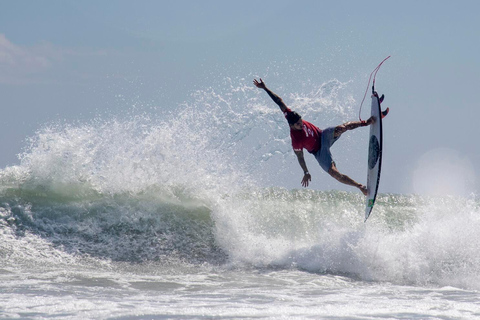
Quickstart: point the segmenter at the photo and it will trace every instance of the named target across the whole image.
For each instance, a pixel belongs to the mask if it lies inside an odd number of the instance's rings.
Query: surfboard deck
[[[380,178],[382,158],[383,135],[382,124],[382,116],[380,104],[380,99],[377,93],[373,90],[371,106],[371,116],[374,116],[375,122],[370,127],[369,141],[368,158],[367,188],[366,206],[365,213],[365,221],[367,220],[371,213],[375,204]]]

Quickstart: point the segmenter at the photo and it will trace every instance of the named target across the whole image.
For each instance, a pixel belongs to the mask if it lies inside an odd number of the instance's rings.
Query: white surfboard
[[[367,191],[365,217],[365,221],[367,220],[374,206],[378,190],[380,178],[382,158],[382,145],[383,141],[382,122],[380,103],[378,95],[373,89],[371,108],[371,116],[374,116],[375,121],[370,127],[368,161]]]

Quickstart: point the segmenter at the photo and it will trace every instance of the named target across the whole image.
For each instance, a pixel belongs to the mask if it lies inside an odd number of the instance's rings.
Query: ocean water
[[[357,191],[298,189],[282,186],[282,179],[297,177],[299,173],[286,170],[295,159],[289,144],[288,130],[275,105],[248,86],[231,86],[226,92],[200,91],[174,115],[159,111],[157,116],[142,114],[119,118],[95,119],[88,123],[47,124],[29,139],[17,165],[0,169],[0,318],[17,319],[480,319],[480,202],[476,194],[468,197],[407,195],[381,193],[368,223],[363,223],[364,199]],[[290,96],[308,118],[351,117],[354,102],[348,95],[340,93],[345,84],[331,80],[307,97]]]

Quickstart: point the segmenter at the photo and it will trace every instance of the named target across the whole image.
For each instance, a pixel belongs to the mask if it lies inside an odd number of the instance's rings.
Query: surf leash
[[[359,120],[362,121],[361,116],[361,112],[363,104],[365,99],[372,79],[372,75],[373,75],[372,92],[374,91],[375,82],[376,76],[380,68],[385,61],[391,57],[392,56],[388,56],[374,69],[370,75],[366,90],[360,106],[359,111]]]

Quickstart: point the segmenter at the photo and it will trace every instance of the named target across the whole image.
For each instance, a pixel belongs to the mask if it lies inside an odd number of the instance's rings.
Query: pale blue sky
[[[191,97],[192,91],[220,87],[225,77],[242,78],[250,85],[252,76],[262,76],[269,86],[288,102],[288,95],[302,90],[302,81],[320,85],[328,80],[352,81],[350,94],[360,101],[370,72],[386,56],[393,55],[379,73],[377,85],[382,87],[392,111],[385,123],[385,156],[381,189],[385,192],[423,192],[452,179],[469,180],[466,190],[479,193],[480,149],[477,139],[480,135],[478,92],[480,85],[480,1],[212,1],[0,1],[0,150],[0,168],[18,164],[17,155],[26,145],[25,139],[48,122],[59,120],[68,122],[85,121],[99,114],[131,112],[133,104],[140,112],[150,112],[159,106],[176,108]],[[266,97],[265,105],[272,104]]]

